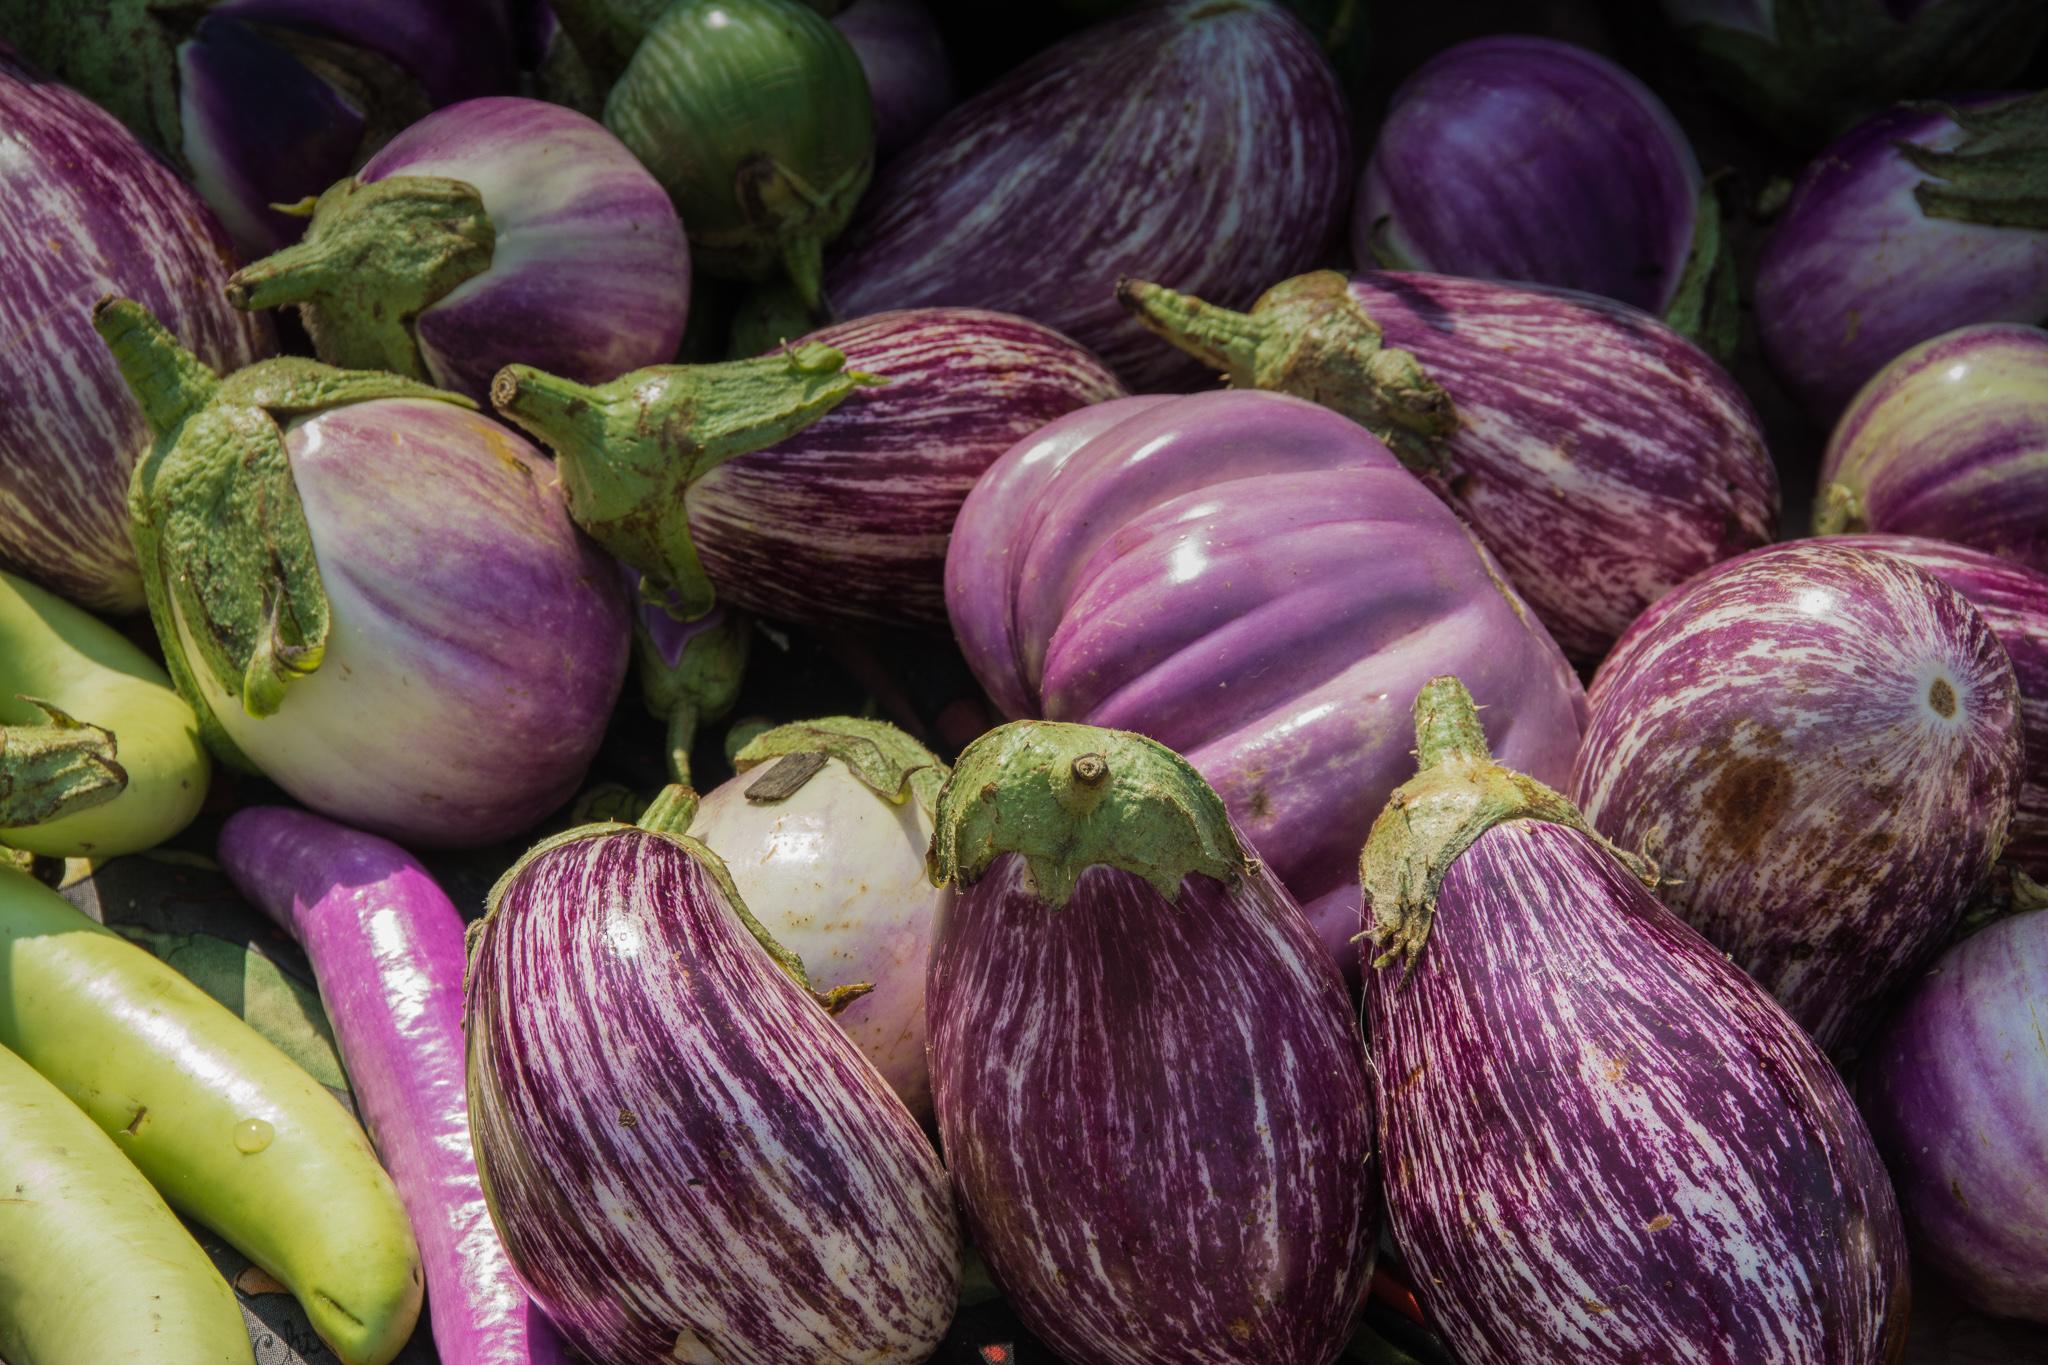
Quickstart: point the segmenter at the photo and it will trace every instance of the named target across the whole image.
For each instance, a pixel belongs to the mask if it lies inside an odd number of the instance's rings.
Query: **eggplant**
[[[673,358],[683,332],[689,297],[689,256],[681,225],[663,189],[614,136],[582,114],[535,100],[494,96],[441,109],[405,130],[357,172],[326,189],[310,207],[305,239],[238,271],[227,283],[228,297],[240,308],[298,307],[321,360],[344,368],[383,369],[485,401],[492,376],[507,363],[528,362],[591,383]]]
[[[635,604],[634,653],[643,701],[649,711],[665,723],[669,778],[685,786],[691,782],[691,755],[701,723],[723,719],[737,701],[750,652],[752,624],[743,614],[718,607],[691,621],[678,620],[667,600],[657,602],[642,598]],[[637,595],[640,572],[621,563],[626,587]]]
[[[93,612],[127,613],[143,606],[143,587],[127,532],[125,497],[131,470],[150,442],[148,426],[90,325],[91,305],[112,286],[144,301],[207,365],[230,369],[253,362],[275,348],[267,323],[237,316],[219,294],[232,263],[227,238],[202,202],[108,113],[24,64],[0,42],[0,127],[6,128],[7,154],[0,158],[0,196],[9,207],[0,224],[0,334],[10,338],[6,364],[0,367],[0,567],[12,568]],[[0,2],[0,34],[10,31]]]
[[[828,266],[827,294],[841,318],[924,305],[981,306],[1031,317],[1093,349],[1133,390],[1169,386],[1196,373],[1119,312],[1111,290],[1120,274],[1137,271],[1242,306],[1271,280],[1315,264],[1341,227],[1352,169],[1348,117],[1338,84],[1308,30],[1272,0],[1172,0],[1091,27],[1031,58],[949,114],[881,172]]]
[[[974,741],[941,792],[930,858],[932,881],[959,887],[933,945],[927,994],[934,1103],[969,1232],[1014,1312],[1033,1332],[1074,1365],[1149,1365],[1153,1361],[1325,1365],[1342,1349],[1365,1297],[1379,1228],[1372,1168],[1372,1098],[1359,1028],[1340,974],[1286,890],[1252,856],[1217,795],[1179,755],[1139,735],[1078,725],[1018,720]]]
[[[1656,900],[1656,868],[1606,843],[1560,793],[1491,759],[1470,695],[1454,677],[1436,678],[1413,698],[1418,771],[1375,821],[1360,866],[1371,922],[1366,1010],[1391,1229],[1433,1325],[1466,1365],[1796,1362],[1806,1365],[1890,1365],[1904,1349],[1910,1295],[1904,1233],[1881,1160],[1840,1078],[1818,1048],[1757,984]]]
[[[1585,294],[1426,274],[1371,272],[1350,278],[1324,271],[1282,282],[1243,315],[1144,281],[1123,281],[1118,296],[1151,330],[1226,372],[1233,386],[1277,390],[1312,399],[1352,418],[1383,439],[1472,526],[1567,655],[1597,660],[1645,607],[1698,571],[1770,540],[1778,517],[1778,482],[1754,410],[1730,375],[1668,326],[1625,305]]]
[[[1853,1056],[1893,992],[1940,948],[2002,853],[2023,777],[2020,700],[2013,668],[1993,631],[1961,595],[1902,559],[1813,540],[1767,548],[1718,566],[1662,599],[1631,627],[1596,674],[1589,693],[1591,715],[1568,792],[1597,830],[1620,845],[1649,852],[1671,876],[1658,890],[1672,908],[1760,981],[1830,1053]]]
[[[2040,218],[2031,179],[2048,160],[2048,94],[1974,97],[1945,104],[1901,106],[1863,123],[1827,147],[1804,171],[1758,259],[1752,302],[1765,357],[1817,423],[1830,424],[1872,376],[1910,347],[1968,324],[2004,321],[2038,323],[2048,319],[2048,223]]]
[[[1059,415],[1123,393],[1114,376],[1076,342],[1022,318],[969,309],[930,308],[860,318],[814,332],[776,353],[727,365],[656,367],[592,388],[520,365],[502,371],[492,393],[499,411],[556,450],[577,522],[623,559],[645,571],[651,594],[676,593],[685,617],[718,600],[782,620],[944,628],[942,581],[948,532],[975,479],[1010,445]]]
[[[875,155],[878,165],[906,147],[957,102],[957,90],[952,65],[935,20],[925,0],[858,0],[832,15],[832,21],[852,47],[865,74],[872,101]]]
[[[2048,330],[2013,324],[1984,324],[1956,330],[1914,347],[1892,361],[1859,392],[1834,429],[1823,460],[1813,522],[1819,534],[1866,530],[1932,537],[1975,547],[2048,572]]]
[[[1357,837],[1407,768],[1407,737],[1396,711],[1430,671],[1453,662],[1474,680],[1502,751],[1536,773],[1565,779],[1584,716],[1580,686],[1556,646],[1464,526],[1365,429],[1305,400],[1257,392],[1217,392],[1178,398],[1152,396],[1097,403],[1050,424],[1003,455],[962,506],[946,565],[947,602],[956,636],[972,670],[1004,715],[1135,729],[1182,753],[1222,795],[1234,819],[1298,901],[1336,961],[1355,965]]]
[[[594,1359],[741,1365],[924,1361],[933,1353],[953,1311],[960,1275],[957,1224],[938,1156],[887,1083],[820,1006],[844,1002],[851,991],[813,994],[797,960],[761,933],[716,854],[681,834],[695,804],[686,789],[670,787],[638,825],[590,824],[537,845],[499,881],[471,941],[465,1021],[469,1101],[478,1165],[492,1217],[521,1280],[575,1348]]]
[[[130,502],[153,622],[171,674],[216,758],[245,770],[258,770],[317,812],[416,846],[483,845],[527,828],[573,794],[599,743],[626,671],[630,626],[615,567],[575,529],[549,463],[515,433],[470,411],[469,401],[389,374],[338,370],[310,360],[281,358],[219,378],[131,300],[103,299],[93,319],[160,438],[136,471]]]

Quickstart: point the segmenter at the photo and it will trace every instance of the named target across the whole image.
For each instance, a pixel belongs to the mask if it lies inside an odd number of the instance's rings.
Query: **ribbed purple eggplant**
[[[1975,547],[2048,572],[2048,330],[2015,324],[1986,324],[1957,330],[1916,346],[1891,362],[1859,392],[1835,428],[1824,457],[1814,520],[1818,532],[1869,530],[1928,536]]]
[[[831,261],[826,280],[830,303],[842,318],[923,304],[986,307],[1029,316],[1090,346],[1135,390],[1168,386],[1199,373],[1120,312],[1112,291],[1120,274],[1139,272],[1241,307],[1272,280],[1313,265],[1341,227],[1352,170],[1348,118],[1341,92],[1312,35],[1274,0],[1173,0],[1095,25],[1033,57],[953,111],[879,174]]]
[[[267,354],[273,343],[267,324],[234,315],[219,292],[232,263],[228,242],[204,204],[103,109],[23,64],[0,42],[0,127],[6,131],[0,172],[0,334],[8,338],[5,363],[0,365],[0,563],[97,612],[127,613],[141,608],[144,592],[127,531],[126,494],[134,462],[151,444],[150,429],[91,325],[91,306],[112,287],[144,301],[184,343],[214,367],[236,368]]]
[[[1904,1349],[1910,1295],[1904,1234],[1881,1160],[1840,1078],[1818,1048],[1763,990],[1657,901],[1631,866],[1595,837],[1563,797],[1488,761],[1469,695],[1446,677],[1415,698],[1420,772],[1374,825],[1363,862],[1376,939],[1391,950],[1366,981],[1367,1039],[1377,1083],[1385,1193],[1394,1236],[1433,1323],[1464,1365],[1668,1365],[1891,1365]]]
[[[951,60],[925,0],[856,0],[831,20],[855,50],[866,75],[873,104],[875,154],[878,162],[887,160],[918,137],[956,102],[956,87]]]
[[[2048,1322],[2048,1076],[2048,1052],[2042,1045],[2038,1010],[2048,995],[2048,910],[2001,919],[1949,950],[1913,987],[1859,1068],[1858,1097],[1891,1173],[1915,1252],[1970,1304],[1990,1313]]]
[[[1135,280],[1118,289],[1129,307],[1163,335],[1227,372],[1233,385],[1295,393],[1340,411],[1373,431],[1430,481],[1484,541],[1560,645],[1576,659],[1597,659],[1645,606],[1708,565],[1769,541],[1779,513],[1777,478],[1753,409],[1730,375],[1679,333],[1629,306],[1585,294],[1438,275],[1378,271],[1351,278],[1319,271],[1273,287],[1247,315]]]
[[[1248,853],[1215,794],[1180,757],[1139,735],[1027,720],[1004,726],[969,745],[941,799],[931,858],[932,878],[961,886],[934,939],[927,993],[933,1090],[941,1134],[973,1240],[1020,1319],[1073,1365],[1327,1365],[1341,1350],[1365,1295],[1378,1229],[1372,1168],[1372,1104],[1362,1039],[1341,977],[1284,887]]]
[[[2006,201],[2015,192],[2006,166],[2027,167],[2013,145],[2031,139],[2035,161],[2048,157],[2048,96],[1972,98],[1949,107],[1903,106],[1871,119],[1827,147],[1808,167],[1760,255],[1753,294],[1756,325],[1768,360],[1817,422],[1831,423],[1868,380],[1909,347],[1967,324],[2003,321],[2034,323],[2048,319],[2048,227],[2000,224],[2027,206]]]
[[[494,1221],[522,1280],[574,1346],[597,1361],[693,1361],[706,1365],[912,1364],[931,1355],[952,1314],[959,1277],[959,1240],[943,1167],[922,1132],[873,1066],[748,929],[744,907],[716,855],[669,830],[692,802],[683,788],[670,788],[640,826],[591,825],[540,844],[498,883],[471,951],[466,1019],[470,1108],[480,1171]]]
[[[1831,1053],[1854,1053],[1895,989],[1941,945],[2002,854],[2023,777],[2020,699],[2012,666],[1993,631],[1961,595],[1900,558],[1806,540],[1760,550],[1717,567],[1659,601],[1625,635],[1593,679],[1589,727],[1576,760],[1570,794],[1601,833],[1625,847],[1647,851],[1668,873],[1663,899],[1760,981]]]
[[[1182,752],[1227,801],[1233,817],[1297,899],[1339,964],[1352,963],[1357,903],[1353,874],[1359,833],[1407,771],[1409,738],[1399,710],[1425,676],[1450,664],[1469,671],[1502,751],[1533,771],[1564,779],[1583,723],[1579,684],[1554,644],[1461,523],[1360,426],[1303,400],[1256,392],[1219,392],[1180,398],[1144,397],[1099,404],[1044,427],[993,465],[963,506],[947,561],[947,605],[966,660],[1004,714],[1136,729]]]

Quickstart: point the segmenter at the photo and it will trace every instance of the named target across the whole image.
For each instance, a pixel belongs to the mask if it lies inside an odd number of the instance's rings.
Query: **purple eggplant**
[[[246,898],[302,944],[314,969],[356,1101],[412,1223],[425,1269],[435,1349],[440,1365],[566,1365],[564,1346],[515,1278],[489,1219],[472,1154],[463,1069],[464,922],[458,910],[419,864],[397,846],[303,812],[280,807],[250,807],[230,817],[220,836],[220,862]]]
[[[522,831],[572,795],[600,741],[627,668],[630,625],[615,566],[576,529],[547,459],[515,433],[471,411],[467,400],[389,374],[340,370],[299,358],[272,360],[219,378],[132,301],[105,299],[93,318],[160,439],[137,468],[130,509],[153,620],[174,682],[199,715],[202,737],[225,763],[260,771],[315,811],[413,846],[482,845]]]
[[[957,101],[953,67],[926,0],[856,0],[831,20],[851,44],[866,75],[873,104],[874,145],[877,162],[885,161],[914,141]]]
[[[1174,0],[1093,26],[1037,55],[945,117],[879,174],[828,268],[829,301],[842,317],[933,304],[994,308],[1037,319],[1095,350],[1134,390],[1164,386],[1198,373],[1121,314],[1112,291],[1120,274],[1140,272],[1236,305],[1247,304],[1269,281],[1313,265],[1341,226],[1352,167],[1348,120],[1340,90],[1311,33],[1273,0]]]
[[[1322,403],[1366,426],[1431,483],[1476,531],[1568,655],[1598,659],[1641,610],[1681,582],[1715,562],[1769,541],[1778,517],[1778,482],[1753,409],[1730,375],[1677,332],[1628,306],[1590,295],[1437,275],[1384,272],[1345,278],[1327,270],[1283,282],[1244,315],[1137,280],[1119,285],[1125,304],[1160,335],[1227,372],[1234,386],[1284,391]]]
[[[763,358],[717,366],[657,367],[593,389],[520,365],[502,372],[492,395],[501,412],[555,449],[578,523],[647,577],[655,592],[677,592],[686,617],[719,600],[783,620],[944,628],[942,581],[948,535],[967,490],[1004,450],[1055,417],[1123,393],[1114,376],[1075,342],[1024,318],[969,309],[933,308],[875,315],[828,327]]]
[[[1967,324],[2003,321],[2035,323],[2048,319],[2048,230],[2029,180],[2048,164],[2048,94],[1974,98],[1949,106],[1904,106],[1869,120],[1826,148],[1804,172],[1758,263],[1753,304],[1759,335],[1770,364],[1818,422],[1830,424],[1871,377],[1909,347]]]
[[[1365,1295],[1378,1229],[1372,1168],[1372,1100],[1360,1031],[1340,974],[1286,890],[1249,852],[1216,794],[1180,756],[1138,735],[1077,725],[1020,720],[975,740],[941,794],[931,855],[932,880],[960,888],[934,942],[927,993],[934,1097],[941,1135],[972,1238],[1021,1321],[1073,1364],[1327,1365],[1342,1348]]]
[[[1303,400],[1252,391],[1122,399],[1074,412],[1012,448],[984,476],[960,512],[946,566],[947,601],[957,638],[975,674],[1004,714],[1136,729],[1184,754],[1225,799],[1234,819],[1294,895],[1340,965],[1354,960],[1357,837],[1408,768],[1408,737],[1397,713],[1425,676],[1448,663],[1470,672],[1502,751],[1530,770],[1564,780],[1583,720],[1580,687],[1557,648],[1461,523],[1360,426]]]
[[[953,1311],[960,1272],[957,1226],[939,1157],[884,1079],[824,1012],[795,959],[762,937],[716,854],[676,832],[688,823],[695,798],[672,786],[637,826],[590,825],[538,844],[497,884],[471,946],[466,1021],[470,1105],[478,1163],[493,1218],[522,1281],[576,1348],[595,1360],[717,1362],[721,1365],[807,1365],[822,1361],[913,1365],[934,1351]]]
[[[1914,1251],[1970,1304],[1986,1312],[2048,1322],[2048,1200],[2041,1177],[2048,1164],[2048,1054],[2042,1047],[2038,1011],[2048,995],[2048,910],[2001,919],[1952,948],[1911,989],[1859,1069],[1859,1100],[1890,1170]]]
[[[1993,631],[1962,596],[1904,560],[1812,540],[1762,549],[1717,567],[1657,602],[1625,635],[1594,677],[1590,717],[1569,792],[1599,832],[1623,846],[1648,852],[1671,875],[1659,891],[1667,903],[1760,981],[1828,1051],[1853,1054],[1895,989],[1946,939],[2002,854],[2023,776],[2020,701],[2013,668]]]
[[[1927,536],[1969,545],[2048,572],[2048,331],[2023,325],[1985,324],[1957,330],[1918,345],[1891,362],[1859,392],[1836,426],[1824,458],[1814,521],[1818,533],[1867,530]]]
[[[492,376],[507,363],[529,363],[591,384],[674,358],[684,328],[689,296],[689,256],[681,225],[662,187],[602,125],[580,113],[535,100],[493,96],[445,108],[405,130],[358,172],[328,188],[311,210],[305,239],[241,270],[228,281],[229,298],[244,309],[298,305],[321,360],[347,368],[383,369],[486,401]]]
[[[127,532],[126,493],[133,464],[150,444],[149,428],[91,327],[91,307],[112,286],[141,299],[210,366],[236,369],[274,349],[268,324],[235,316],[219,293],[231,265],[229,242],[203,203],[105,111],[20,62],[0,42],[0,128],[5,128],[0,170],[0,333],[9,339],[0,374],[0,562],[96,612],[127,613],[143,605],[143,587]]]
[[[1366,1012],[1391,1228],[1432,1322],[1465,1365],[1799,1362],[1803,1365],[1890,1365],[1903,1351],[1910,1297],[1904,1233],[1881,1160],[1840,1078],[1818,1048],[1757,985],[1646,890],[1655,868],[1606,844],[1560,794],[1491,760],[1470,695],[1448,676],[1431,681],[1413,700],[1419,771],[1374,823],[1361,865],[1378,968],[1367,973]]]

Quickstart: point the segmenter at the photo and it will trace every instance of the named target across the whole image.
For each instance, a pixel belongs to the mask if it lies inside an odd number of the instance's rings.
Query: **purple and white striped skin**
[[[1969,324],[2002,321],[2033,323],[2048,319],[2048,231],[1996,226],[1925,214],[1914,191],[1928,176],[1900,153],[1899,142],[1943,152],[1962,142],[1965,134],[1950,115],[1930,107],[1898,107],[1868,121],[1830,145],[1808,166],[1760,256],[1754,288],[1754,311],[1761,343],[1774,370],[1818,422],[1831,423],[1868,380],[1911,346]],[[2012,96],[1963,99],[1955,103],[1973,111]]]
[[[143,605],[143,587],[128,534],[127,492],[133,463],[153,442],[143,416],[90,322],[93,304],[110,291],[138,298],[209,365],[232,369],[259,359],[275,347],[268,323],[238,315],[219,294],[232,263],[228,241],[204,204],[112,117],[82,96],[22,64],[0,43],[0,127],[5,129],[5,155],[0,157],[0,269],[0,334],[8,338],[6,363],[0,366],[0,562],[94,612],[128,613]]]
[[[1175,0],[1097,24],[1038,54],[957,108],[879,172],[827,268],[827,295],[840,317],[925,305],[972,305],[1025,315],[1059,330],[1096,352],[1134,390],[1190,381],[1199,371],[1124,315],[1112,291],[1121,274],[1140,274],[1242,306],[1273,280],[1311,266],[1341,229],[1352,173],[1349,122],[1341,89],[1310,32],[1273,0]]]
[[[1363,270],[1385,262],[1447,274],[1552,285],[1594,293],[1661,315],[1674,301],[1692,249],[1702,185],[1699,166],[1688,140],[1662,102],[1628,72],[1583,47],[1539,37],[1499,36],[1462,43],[1437,55],[1398,87],[1360,182],[1350,230],[1354,262]]]
[[[1671,878],[1659,891],[1666,902],[1761,982],[1831,1054],[1853,1055],[1898,986],[1947,938],[2003,851],[2023,777],[2020,700],[2012,665],[1992,629],[1961,595],[1902,559],[1813,540],[1757,550],[1703,574],[1647,610],[1602,665],[1590,689],[1591,715],[1568,792],[1599,832],[1625,848],[1646,850]]]
[[[1963,328],[1919,345],[1893,360],[1859,392],[1834,429],[1823,460],[1814,523],[1820,532],[1866,529],[1926,536],[1972,546],[2048,572],[2048,330],[2016,324],[1987,324]]]
[[[426,1275],[435,1352],[440,1365],[567,1365],[560,1339],[518,1283],[488,1215],[472,1154],[464,1075],[463,1012],[464,920],[424,868],[395,844],[286,807],[249,807],[232,814],[220,833],[219,860],[245,898],[302,944],[313,967],[358,1108],[411,1220]]]
[[[1858,1100],[1889,1166],[1914,1251],[1971,1305],[1993,1314],[2048,1321],[2048,1206],[2042,1173],[2048,1166],[2048,1053],[2042,1049],[2037,1012],[2048,993],[2048,910],[1999,920],[1950,949],[1912,988],[1865,1058],[1858,1074]]]
[[[466,1022],[470,1105],[479,1167],[493,1216],[521,1279],[576,1348],[599,1361],[685,1361],[713,1365],[920,1362],[933,1352],[954,1310],[961,1248],[945,1172],[926,1138],[876,1069],[743,927],[716,856],[673,836],[613,824],[587,827],[536,848],[500,883],[471,953]]]
[[[1360,832],[1411,768],[1406,703],[1424,678],[1451,666],[1466,670],[1502,752],[1531,772],[1564,780],[1584,718],[1580,685],[1555,645],[1458,520],[1365,429],[1313,403],[1252,390],[1138,398],[1095,405],[1053,423],[1011,449],[986,474],[961,509],[946,567],[947,601],[956,636],[974,673],[1003,713],[1138,730],[1183,753],[1224,798],[1233,818],[1296,897],[1338,964],[1354,969],[1358,903],[1354,873]]]
[[[876,159],[882,162],[910,144],[958,100],[951,61],[925,0],[856,0],[831,20],[851,44],[868,79],[872,99]]]

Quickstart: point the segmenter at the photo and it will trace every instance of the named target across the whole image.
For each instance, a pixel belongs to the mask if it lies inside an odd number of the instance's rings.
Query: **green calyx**
[[[1380,438],[1412,471],[1427,472],[1444,468],[1443,442],[1458,428],[1458,418],[1449,395],[1431,379],[1413,354],[1385,345],[1382,331],[1352,292],[1345,276],[1335,271],[1319,271],[1289,279],[1267,291],[1247,313],[1239,313],[1154,284],[1124,278],[1117,284],[1117,300],[1150,330],[1200,360],[1224,370],[1232,386],[1280,392],[1308,399],[1352,419]]]
[[[635,50],[672,0],[556,0],[550,7],[595,82],[607,90],[629,63]]]
[[[1383,951],[1373,960],[1376,969],[1401,959],[1411,971],[1428,940],[1442,880],[1453,863],[1486,831],[1509,820],[1528,819],[1557,824],[1581,832],[1619,859],[1653,890],[1661,878],[1650,859],[1626,852],[1600,837],[1568,799],[1536,780],[1493,762],[1473,698],[1457,677],[1440,676],[1426,683],[1414,701],[1419,773],[1395,791],[1373,825],[1361,858],[1361,879],[1372,922],[1364,935]]]
[[[690,756],[700,724],[728,715],[738,696],[750,651],[751,627],[744,614],[729,612],[690,636],[672,664],[648,625],[644,613],[636,613],[635,636],[643,698],[650,712],[666,721],[670,778],[683,786],[690,784]]]
[[[21,699],[44,713],[48,724],[0,726],[0,828],[16,829],[44,823],[110,802],[128,787],[128,774],[117,760],[116,736],[103,728],[77,720],[49,702],[22,695]]]
[[[1835,481],[1829,483],[1821,490],[1813,512],[1814,534],[1823,536],[1859,532],[1866,528],[1861,500],[1857,490],[1846,483]]]
[[[1977,109],[1963,110],[1944,105],[1929,105],[1954,121],[1964,136],[1951,150],[1941,151],[1905,142],[1897,144],[1900,154],[1929,177],[1914,188],[1915,198],[1925,215],[1999,227],[2048,231],[2048,91]]]
[[[109,297],[96,306],[92,319],[156,436],[154,446],[136,465],[129,491],[130,521],[151,614],[175,685],[200,718],[202,737],[222,760],[247,770],[249,764],[224,733],[196,680],[200,669],[256,718],[275,713],[291,683],[319,668],[329,633],[328,604],[288,457],[282,422],[352,403],[392,397],[430,398],[474,408],[468,400],[388,374],[342,370],[298,357],[261,362],[223,378],[213,374],[137,302]]]
[[[686,501],[689,486],[727,460],[768,447],[803,430],[858,390],[886,382],[880,377],[846,369],[841,351],[812,342],[768,356],[710,365],[649,367],[600,386],[582,385],[524,365],[509,365],[494,378],[490,397],[500,413],[554,449],[573,519],[607,550],[644,573],[643,595],[685,621],[700,617],[714,605],[714,592],[689,535]]]
[[[1693,240],[1686,264],[1662,320],[1696,343],[1711,356],[1725,365],[1733,358],[1739,339],[1740,317],[1734,257],[1725,245],[1718,187],[1710,182],[1701,189],[1696,208]]]
[[[464,182],[436,177],[402,176],[363,184],[350,177],[332,186],[311,205],[309,225],[302,241],[237,271],[226,283],[227,299],[239,309],[261,309],[296,304],[321,361],[341,367],[384,370],[423,382],[431,379],[414,331],[417,316],[492,264],[496,232],[478,191]]]
[[[1148,738],[1132,733],[1075,724],[1025,720],[1002,725],[967,746],[941,790],[926,870],[933,885],[971,886],[1003,853],[1021,854],[1040,898],[1056,910],[1068,903],[1083,872],[1095,865],[1111,866],[1141,876],[1170,902],[1176,900],[1185,877],[1196,874],[1233,884],[1253,867],[1218,795],[1180,755]]]
[[[937,756],[895,726],[879,720],[841,716],[783,725],[754,737],[734,756],[735,769],[741,774],[772,760],[779,760],[745,791],[749,802],[768,805],[792,795],[831,758],[843,762],[858,780],[888,802],[900,805],[914,797],[927,813],[935,813],[948,770]]]

